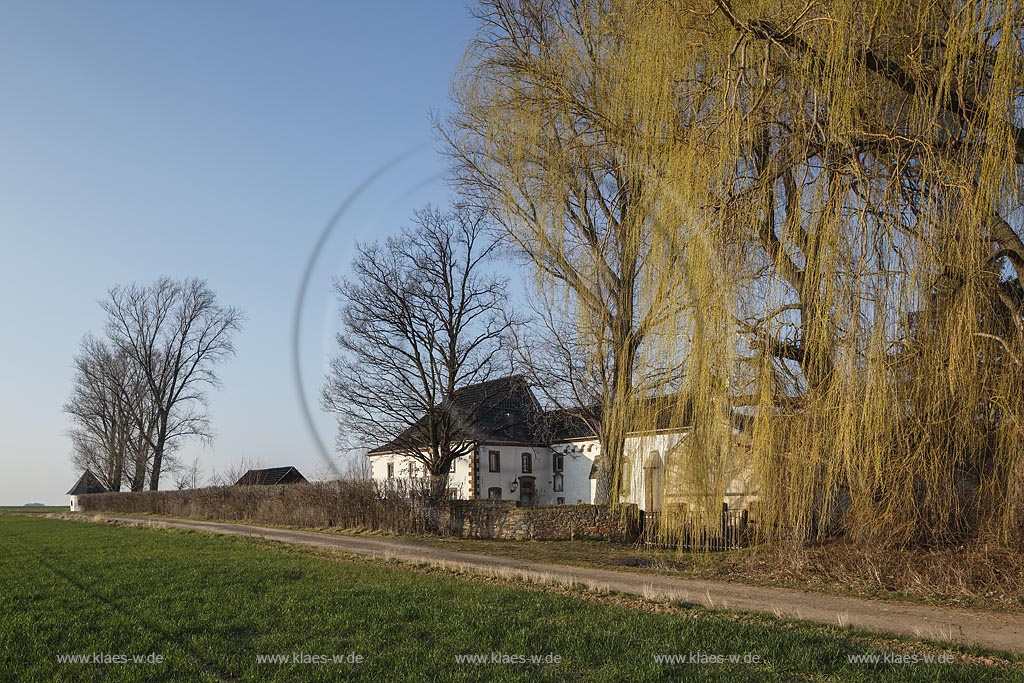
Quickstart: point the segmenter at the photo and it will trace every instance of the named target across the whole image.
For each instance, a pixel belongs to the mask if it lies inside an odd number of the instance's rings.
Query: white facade
[[[382,483],[403,481],[412,482],[425,479],[428,475],[427,468],[419,461],[408,455],[395,453],[369,454],[370,469],[371,479]],[[454,469],[450,475],[449,488],[454,489],[456,498],[468,498],[469,458],[461,457],[454,462]]]
[[[689,505],[693,502],[681,485],[667,487],[674,493],[666,493],[665,486],[666,470],[678,465],[682,456],[678,451],[688,432],[684,431],[666,431],[658,433],[629,435],[625,444],[625,479],[622,494],[622,502],[636,504],[642,511],[659,511],[667,505]],[[749,465],[742,456],[744,452],[741,447],[734,450],[735,457],[723,463],[723,470],[720,474],[726,485],[722,501],[732,510],[746,509],[754,496],[751,490],[751,476]],[[675,472],[671,475],[678,483],[683,477],[682,472]],[[739,432],[733,429],[733,438],[739,437]]]
[[[627,437],[624,447],[624,476],[622,490],[622,502],[636,504],[640,509],[648,512],[659,511],[663,506],[663,490],[665,470],[665,457],[686,437],[686,432],[670,432],[657,434],[635,435]]]
[[[75,512],[81,510],[79,499],[79,495],[70,495],[70,511]]]
[[[553,455],[562,455],[563,479],[563,493],[553,493],[553,496],[564,498],[565,504],[591,504],[595,502],[596,492],[596,479],[591,478],[595,460],[601,453],[600,443],[595,439],[590,439],[551,445]]]
[[[572,504],[591,504],[594,497],[594,481],[590,477],[595,457],[600,452],[595,440],[546,446],[495,444],[481,446],[477,451],[474,496],[485,499],[517,500],[524,504],[543,505]]]
[[[486,444],[479,446],[473,456],[457,458],[448,485],[458,499],[487,499],[516,500],[528,505],[589,504],[594,501],[595,483],[590,477],[595,458],[601,451],[596,439],[546,446],[515,444]],[[379,482],[416,480],[427,476],[426,467],[409,455],[394,453],[369,454],[371,478]]]
[[[478,447],[475,454],[457,459],[450,477],[449,487],[457,499],[489,499],[514,500],[526,505],[591,504],[595,502],[596,480],[590,477],[602,448],[596,439],[585,439],[542,446],[521,444],[485,444]],[[649,512],[659,511],[667,505],[687,505],[686,493],[665,494],[666,467],[671,467],[678,448],[687,435],[687,431],[666,431],[659,433],[629,435],[625,444],[625,479],[620,502],[636,504],[641,510]],[[372,479],[381,482],[419,479],[427,476],[426,467],[409,456],[391,453],[369,455]],[[750,490],[749,471],[745,463],[738,460],[721,473],[727,485],[722,502],[732,509],[745,509],[753,496]]]

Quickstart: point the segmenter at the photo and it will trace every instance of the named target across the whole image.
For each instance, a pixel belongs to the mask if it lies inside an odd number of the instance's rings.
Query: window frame
[[[522,464],[521,473],[524,474],[533,474],[533,457],[532,453],[526,452],[521,453],[521,466]]]
[[[488,450],[488,456],[489,472],[494,473],[501,473],[501,454],[500,450]]]

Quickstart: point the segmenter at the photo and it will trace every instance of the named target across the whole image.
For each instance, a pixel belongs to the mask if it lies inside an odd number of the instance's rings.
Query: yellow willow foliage
[[[667,446],[660,494],[665,516],[686,509],[714,514],[737,486],[750,496],[763,537],[809,539],[835,534],[896,543],[955,542],[980,537],[1019,543],[1024,509],[1024,433],[1021,426],[1024,348],[1020,177],[1024,154],[1024,10],[1016,2],[647,0],[620,1],[490,0],[479,8],[481,26],[454,87],[456,112],[443,127],[462,196],[489,208],[536,267],[538,280],[579,333],[601,407],[601,439],[611,501],[628,491],[622,473],[645,467],[645,453],[630,454],[628,435],[687,433]]]

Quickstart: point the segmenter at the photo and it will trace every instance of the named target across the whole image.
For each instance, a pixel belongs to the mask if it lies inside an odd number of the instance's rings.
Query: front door
[[[659,511],[661,507],[662,471],[659,463],[655,465],[646,467],[644,473],[644,511],[649,513]]]
[[[524,507],[531,507],[535,505],[536,496],[535,493],[535,482],[534,477],[520,477],[519,481],[520,491],[520,504]]]

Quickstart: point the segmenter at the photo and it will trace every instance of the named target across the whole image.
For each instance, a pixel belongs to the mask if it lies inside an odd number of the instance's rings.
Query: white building
[[[86,470],[81,476],[74,486],[67,493],[70,498],[70,511],[81,511],[80,496],[85,494],[104,493],[108,491],[93,474],[90,470]]]
[[[594,458],[600,453],[597,439],[583,421],[563,412],[543,410],[527,383],[521,376],[512,376],[463,388],[455,399],[455,408],[466,417],[464,431],[477,435],[475,448],[471,454],[457,459],[453,464],[449,485],[456,497],[463,499],[517,500],[524,505],[543,505],[593,503],[595,490],[593,472]],[[408,453],[408,448],[399,448],[392,442],[369,452],[372,479],[383,482],[415,479],[427,476],[426,468]]]
[[[601,447],[596,435],[583,419],[568,411],[544,411],[523,377],[513,376],[465,388],[456,400],[456,406],[461,402],[472,425],[466,431],[475,433],[477,446],[469,455],[456,460],[451,469],[449,487],[456,498],[514,500],[525,506],[594,503],[596,491],[596,461],[601,454]],[[625,478],[621,502],[634,503],[647,512],[659,511],[665,503],[682,503],[682,496],[669,496],[670,500],[663,501],[665,462],[687,435],[687,429],[667,426],[657,431],[630,434],[625,445]],[[413,480],[427,476],[426,467],[392,442],[368,452],[372,479],[383,483]],[[750,494],[747,478],[742,472],[728,478],[725,502],[733,509],[745,507]]]
[[[680,466],[684,458],[683,450],[689,431],[685,428],[667,428],[645,433],[634,433],[627,437],[624,449],[624,466],[621,502],[636,504],[642,511],[657,512],[670,505],[693,511],[695,499],[686,490],[684,473],[675,471],[673,484],[666,486],[667,471],[674,466]],[[721,502],[731,510],[746,510],[756,498],[746,448],[741,445],[745,439],[743,419],[734,419],[731,432],[733,446],[730,457],[713,460],[722,471],[715,473],[725,487]],[[711,481],[709,471],[707,488],[713,490],[719,487]]]

